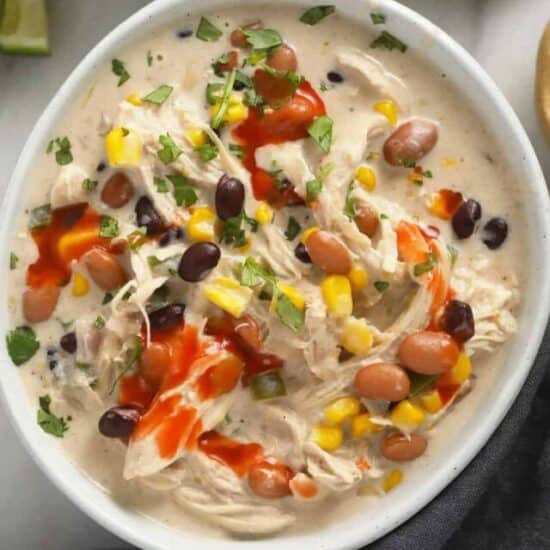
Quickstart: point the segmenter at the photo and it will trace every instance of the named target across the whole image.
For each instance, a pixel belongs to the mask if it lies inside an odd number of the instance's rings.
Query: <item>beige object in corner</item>
[[[536,102],[541,126],[548,140],[550,141],[550,23],[548,23],[543,34],[539,47],[537,63],[536,86]]]

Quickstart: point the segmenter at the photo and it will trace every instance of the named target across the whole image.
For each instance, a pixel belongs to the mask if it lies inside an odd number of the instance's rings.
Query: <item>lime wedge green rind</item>
[[[45,0],[0,0],[0,51],[8,53],[38,55],[46,55],[50,53],[48,35],[48,23],[45,4]]]

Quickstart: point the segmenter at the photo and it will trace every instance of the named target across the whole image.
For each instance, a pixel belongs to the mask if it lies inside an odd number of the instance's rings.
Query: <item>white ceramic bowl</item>
[[[304,548],[342,549],[359,547],[381,536],[409,518],[439,493],[468,463],[480,449],[505,415],[521,387],[534,360],[546,326],[550,302],[550,257],[546,235],[550,234],[550,205],[543,175],[528,139],[513,111],[495,85],[472,57],[440,29],[416,13],[390,0],[377,0],[371,4],[362,0],[338,0],[338,12],[351,18],[368,23],[371,9],[387,14],[387,29],[398,36],[413,48],[422,48],[427,58],[456,85],[475,107],[483,124],[500,140],[500,145],[524,190],[524,206],[527,246],[532,252],[526,270],[527,283],[523,296],[518,333],[508,346],[507,357],[495,382],[486,395],[475,419],[446,442],[445,452],[432,457],[428,468],[416,473],[413,479],[365,510],[365,514],[324,526],[320,524],[310,534],[299,536],[280,535],[274,539],[249,542],[201,538],[175,531],[122,508],[71,463],[61,451],[55,439],[44,434],[36,424],[34,407],[29,403],[17,369],[7,356],[4,339],[0,339],[2,366],[0,381],[8,411],[21,438],[38,464],[53,482],[78,506],[106,528],[142,548],[196,548],[200,542],[201,549],[250,547],[292,550]],[[62,86],[37,123],[25,146],[15,169],[2,209],[0,255],[0,265],[8,265],[9,245],[14,219],[20,207],[30,170],[44,150],[52,129],[67,107],[84,90],[97,68],[142,35],[177,18],[184,12],[197,12],[234,4],[235,0],[158,0],[135,14],[115,29],[88,54]],[[1,303],[6,303],[7,270],[0,272]],[[8,327],[6,307],[0,310],[0,332],[5,333]],[[314,0],[304,0],[292,3],[306,6],[318,3]]]

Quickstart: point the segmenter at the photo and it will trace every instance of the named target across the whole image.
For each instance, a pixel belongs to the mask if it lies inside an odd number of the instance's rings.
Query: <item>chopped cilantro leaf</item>
[[[151,67],[153,63],[153,56],[151,50],[148,50],[146,56],[146,60],[148,67]]]
[[[182,150],[176,145],[169,133],[164,134],[166,135],[159,135],[159,142],[163,147],[157,153],[160,160],[165,164],[169,164],[173,162],[182,154]]]
[[[6,337],[6,342],[8,353],[13,362],[17,366],[19,366],[32,358],[40,346],[33,329],[27,326],[19,326],[8,333]]]
[[[320,147],[323,152],[328,153],[330,150],[332,138],[333,120],[329,117],[325,115],[316,118],[308,129],[308,133]]]
[[[383,292],[389,287],[389,282],[380,280],[378,280],[374,282],[374,286],[378,292],[382,293]]]
[[[301,230],[301,227],[297,220],[292,216],[289,216],[287,227],[285,231],[285,237],[290,241],[294,240]]]
[[[248,43],[254,50],[263,50],[275,48],[282,45],[283,41],[281,35],[276,30],[270,29],[242,29],[242,30],[246,37]]]
[[[16,269],[19,259],[17,255],[14,252],[10,252],[10,260],[9,264],[10,266],[10,270],[12,270]]]
[[[217,41],[223,34],[221,30],[219,29],[206,18],[205,17],[201,17],[196,33],[197,38],[203,41]]]
[[[404,159],[399,159],[399,164],[404,167],[407,168],[415,168],[416,166],[416,161],[412,159],[402,158]]]
[[[118,222],[116,219],[106,215],[102,215],[100,222],[99,235],[104,238],[112,238],[117,237],[119,233],[119,229]]]
[[[390,51],[396,49],[400,51],[401,53],[405,53],[407,49],[407,45],[390,33],[386,31],[382,31],[382,32],[371,44],[371,48],[384,48]]]
[[[252,287],[258,286],[264,282],[269,282],[275,285],[276,281],[275,275],[271,270],[271,269],[260,264],[252,257],[247,257],[241,266],[241,272],[240,281],[243,286]]]
[[[35,208],[30,211],[29,218],[28,227],[30,230],[46,226],[50,223],[51,219],[51,204],[46,204]]]
[[[206,98],[209,105],[214,105],[221,100],[221,93],[224,87],[222,83],[217,82],[215,83],[208,83],[206,87]]]
[[[321,191],[323,186],[323,182],[319,179],[314,179],[306,182],[306,201],[311,202],[315,201]]]
[[[39,397],[39,409],[37,412],[37,422],[44,432],[57,437],[63,437],[63,435],[69,428],[65,419],[57,416],[51,412],[50,408],[51,402],[51,397],[47,394]]]
[[[105,320],[102,316],[98,316],[95,321],[94,324],[94,326],[98,329],[103,329],[106,323]]]
[[[335,5],[320,5],[308,9],[301,15],[300,20],[302,22],[309,25],[314,25],[329,15],[335,12]]]
[[[279,293],[275,298],[275,310],[282,323],[293,331],[298,332],[303,325],[305,317],[304,312],[296,307],[288,297],[281,293]]]
[[[73,161],[73,157],[71,149],[71,144],[69,139],[66,136],[62,138],[57,138],[49,142],[46,152],[48,154],[52,152],[55,145],[57,148],[55,155],[56,161],[59,165],[65,165],[69,164]]]
[[[173,185],[173,192],[176,203],[178,206],[182,206],[188,207],[196,203],[198,199],[197,194],[190,184],[188,179],[184,176],[180,174],[172,175],[167,176]]]
[[[104,296],[102,301],[102,305],[105,305],[112,301],[112,300],[114,296],[111,292],[106,292]]]
[[[376,25],[380,24],[384,24],[386,20],[386,16],[384,14],[372,12],[371,11],[370,16],[372,23]]]
[[[251,78],[247,75],[241,71],[237,69],[236,72],[235,80],[236,82],[240,82],[244,87],[249,89],[253,88],[253,82]]]
[[[121,60],[114,58],[116,59],[112,59],[112,71],[115,75],[119,77],[118,85],[119,87],[125,83],[130,77],[130,75],[126,69],[124,64]]]
[[[158,193],[167,193],[169,190],[168,185],[165,179],[164,178],[155,176],[154,179],[154,184]]]
[[[82,185],[83,189],[88,192],[92,192],[96,189],[98,185],[98,181],[96,180],[92,180],[89,178],[87,178],[83,180]]]
[[[413,274],[417,277],[432,270],[435,266],[437,261],[435,256],[433,253],[429,253],[426,261],[421,263],[415,264],[413,268]]]
[[[198,146],[194,147],[194,150],[199,156],[203,162],[208,162],[212,160],[218,156],[218,150],[215,144],[209,143],[198,145]]]
[[[240,159],[243,159],[244,155],[244,147],[240,145],[232,143],[230,143],[228,148],[231,153],[235,156]]]
[[[163,84],[147,95],[142,98],[143,101],[159,105],[161,104],[169,97],[173,90],[173,87],[165,84]]]
[[[356,211],[354,202],[351,196],[351,193],[353,189],[353,182],[351,182],[348,187],[345,198],[344,212],[348,218],[353,219],[356,215]]]

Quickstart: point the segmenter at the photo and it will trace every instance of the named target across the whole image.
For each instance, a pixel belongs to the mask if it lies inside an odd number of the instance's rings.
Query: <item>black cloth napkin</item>
[[[483,548],[489,550],[550,549],[550,370],[546,368],[550,362],[550,328],[547,326],[545,337],[532,370],[514,404],[492,437],[459,477],[428,505],[401,527],[368,546],[368,550],[429,550],[433,549],[458,550]]]

